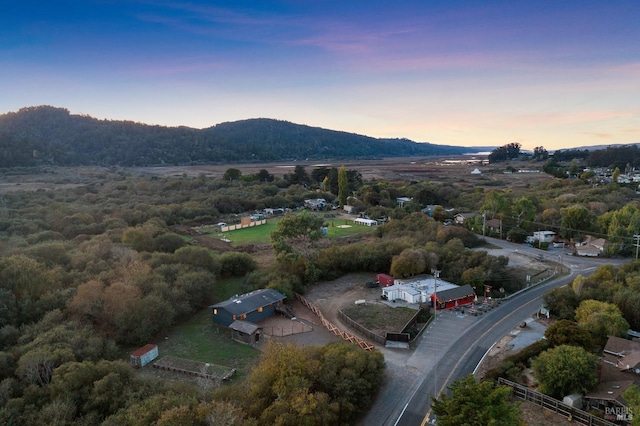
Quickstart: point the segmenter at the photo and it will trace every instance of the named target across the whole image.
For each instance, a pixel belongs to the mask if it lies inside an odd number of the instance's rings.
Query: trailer
[[[143,347],[139,348],[130,355],[130,361],[134,368],[141,368],[145,366],[151,362],[158,357],[158,346],[154,344],[148,344]]]
[[[377,274],[377,280],[380,286],[382,287],[386,287],[394,285],[395,281],[395,280],[392,276],[385,274]]]

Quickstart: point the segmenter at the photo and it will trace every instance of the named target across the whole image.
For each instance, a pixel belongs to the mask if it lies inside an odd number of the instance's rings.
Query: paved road
[[[424,333],[417,348],[409,354],[400,350],[383,349],[390,376],[372,408],[361,424],[370,425],[420,425],[429,422],[426,416],[430,411],[431,396],[444,392],[451,382],[472,372],[492,345],[513,330],[518,324],[532,316],[542,302],[542,296],[548,291],[572,281],[579,274],[586,276],[594,272],[598,267],[608,263],[621,264],[629,260],[614,260],[591,258],[580,258],[561,253],[561,248],[544,254],[555,261],[561,261],[572,270],[570,275],[532,288],[528,291],[515,297],[482,316],[459,316],[453,311],[441,312]],[[517,251],[522,254],[539,256],[540,250],[498,240],[487,239],[503,248],[488,251],[493,256]]]

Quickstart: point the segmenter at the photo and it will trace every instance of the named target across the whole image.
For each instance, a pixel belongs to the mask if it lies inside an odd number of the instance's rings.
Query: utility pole
[[[438,304],[437,291],[438,280],[441,270],[431,269],[431,271],[434,277],[434,304],[433,302],[434,310],[434,324],[437,318],[437,302]],[[434,367],[434,397],[437,398],[438,396],[438,388],[437,371],[438,373],[437,363],[438,359],[437,354],[437,344],[434,338],[434,349],[435,357],[434,355],[435,360]]]
[[[634,234],[633,239],[634,237],[634,242],[636,249],[636,254],[635,259],[637,262],[638,258],[638,249],[640,246],[640,235],[636,234]]]
[[[482,227],[483,231],[483,238],[485,235],[486,217],[486,209],[483,213],[483,229]]]

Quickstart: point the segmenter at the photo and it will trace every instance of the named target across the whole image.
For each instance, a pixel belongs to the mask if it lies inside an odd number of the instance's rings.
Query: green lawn
[[[248,372],[248,370],[260,354],[259,350],[247,345],[241,344],[232,340],[230,329],[213,324],[211,310],[206,308],[197,313],[189,320],[173,327],[170,333],[158,344],[159,356],[171,356],[229,367],[237,369],[240,374]]]
[[[250,244],[271,243],[270,235],[276,228],[280,218],[272,218],[267,220],[267,224],[224,232],[212,232],[207,235],[213,238],[226,238],[231,240],[231,245],[235,247],[245,244]],[[361,234],[366,234],[374,232],[375,227],[370,227],[358,225],[354,225],[352,219],[326,218],[325,222],[328,232],[327,238],[338,238],[350,235]]]

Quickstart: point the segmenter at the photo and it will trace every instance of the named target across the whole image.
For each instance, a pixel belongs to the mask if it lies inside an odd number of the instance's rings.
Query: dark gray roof
[[[475,295],[473,288],[469,285],[463,285],[465,286],[456,287],[449,289],[437,292],[437,297],[439,301],[444,302],[450,300],[461,299],[471,295]]]
[[[234,315],[243,315],[257,310],[258,308],[267,306],[285,299],[287,297],[274,289],[260,289],[252,292],[233,297],[226,301],[210,306],[210,308],[223,309]]]
[[[241,320],[237,320],[235,321],[229,325],[229,328],[247,334],[251,334],[261,328],[257,325],[253,323],[246,321]]]

